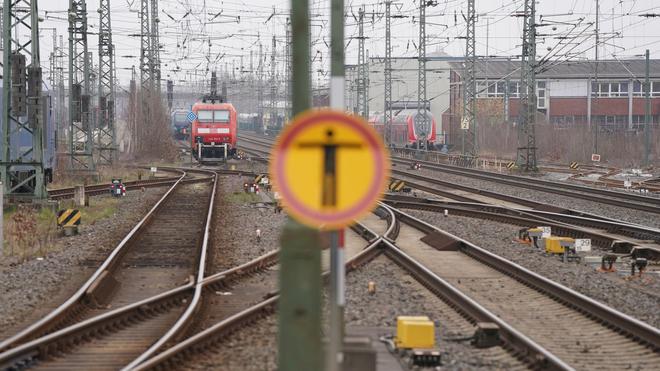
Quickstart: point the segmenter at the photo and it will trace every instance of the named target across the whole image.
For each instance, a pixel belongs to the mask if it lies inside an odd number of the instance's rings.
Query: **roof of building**
[[[598,77],[605,79],[644,79],[645,73],[646,63],[644,59],[636,59],[632,60],[600,60],[597,65],[593,60],[583,61],[551,61],[541,66],[537,74],[537,78],[574,79],[584,79],[585,77],[594,76],[596,71],[596,64],[598,67]],[[500,78],[505,76],[510,73],[513,78],[520,76],[520,69],[521,61],[493,60],[486,60],[482,59],[477,61],[476,66],[476,75],[477,79],[489,78]],[[660,78],[660,59],[652,59],[649,64],[651,78]],[[460,74],[463,68],[463,62],[451,62],[450,65]]]

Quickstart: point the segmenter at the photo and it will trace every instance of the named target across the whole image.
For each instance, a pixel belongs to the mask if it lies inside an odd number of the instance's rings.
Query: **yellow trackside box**
[[[573,243],[574,239],[569,237],[561,237],[551,236],[546,238],[545,239],[545,249],[546,253],[557,254],[564,254],[564,247],[568,241]]]
[[[397,348],[434,348],[434,323],[426,316],[399,316],[397,319],[397,327],[396,344]]]

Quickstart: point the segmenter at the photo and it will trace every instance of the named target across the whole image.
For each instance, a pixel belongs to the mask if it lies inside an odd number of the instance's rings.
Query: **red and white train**
[[[427,111],[427,127],[422,127],[421,120],[416,120],[418,112],[417,109],[405,108],[407,109],[398,109],[393,110],[391,138],[391,143],[398,147],[409,146],[414,146],[426,139],[431,144],[435,144],[437,135],[437,123],[431,112]],[[384,115],[381,113],[369,117],[369,123],[383,136],[384,124]]]
[[[210,101],[208,102],[201,101],[194,104],[191,110],[197,118],[192,122],[191,145],[195,157],[199,162],[223,160],[236,154],[237,130],[237,111],[231,103]]]

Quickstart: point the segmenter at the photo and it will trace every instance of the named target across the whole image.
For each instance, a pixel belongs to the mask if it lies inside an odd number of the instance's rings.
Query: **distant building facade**
[[[537,76],[537,103],[538,119],[559,126],[570,127],[574,125],[598,125],[600,131],[614,132],[638,131],[643,129],[645,117],[645,104],[643,83],[645,79],[645,59],[634,60],[604,60],[597,63],[593,61],[550,61],[547,66],[541,66]],[[481,59],[476,65],[476,71],[478,98],[477,105],[479,123],[510,122],[515,124],[518,120],[520,83],[520,61],[494,60]],[[450,62],[450,80],[449,107],[444,111],[442,120],[450,143],[459,143],[461,134],[460,123],[463,105],[462,88],[463,62]],[[660,114],[660,60],[650,60],[650,67],[652,124],[658,125]]]

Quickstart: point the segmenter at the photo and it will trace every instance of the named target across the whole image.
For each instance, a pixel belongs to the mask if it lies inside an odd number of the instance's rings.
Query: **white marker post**
[[[344,309],[345,302],[344,229],[330,232],[331,285],[330,294],[330,333],[326,371],[338,371],[342,369],[343,361]],[[345,96],[344,43],[344,0],[331,0],[331,65],[330,88],[330,107],[344,113]]]

